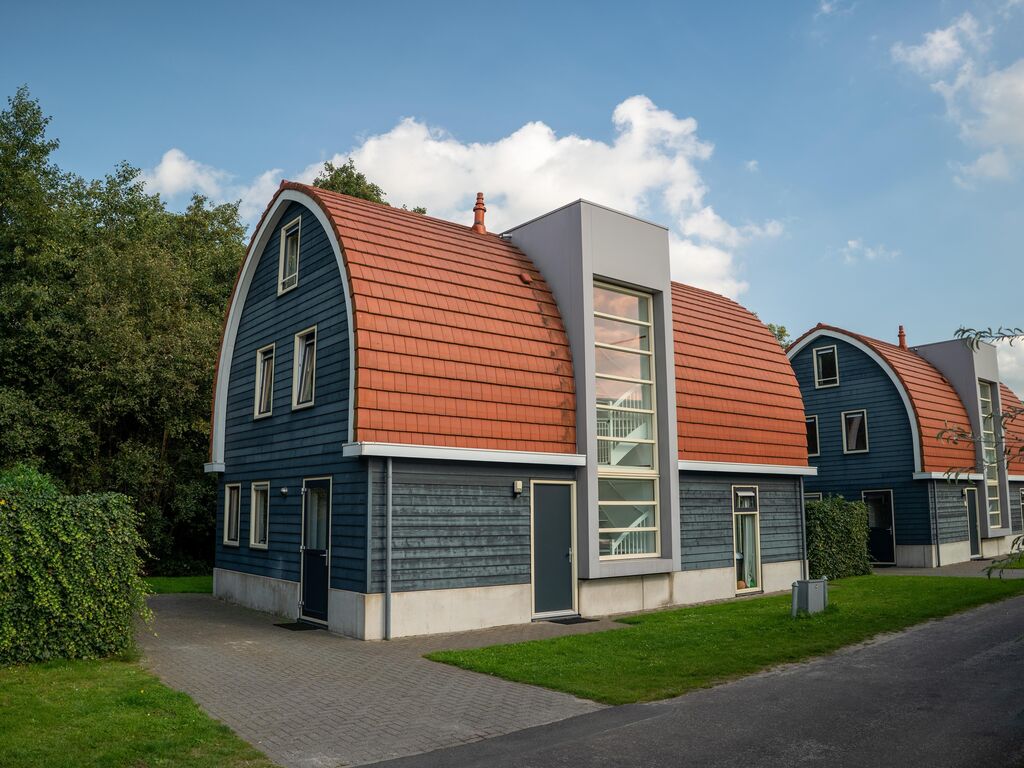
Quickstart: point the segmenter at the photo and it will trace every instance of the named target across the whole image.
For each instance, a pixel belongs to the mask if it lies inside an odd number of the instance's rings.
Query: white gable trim
[[[974,481],[978,481],[984,479],[984,475],[979,473],[959,473],[954,470],[950,472],[916,472],[911,476],[915,480],[950,480],[955,482]]]
[[[345,440],[352,441],[355,371],[354,337],[352,319],[352,304],[347,273],[342,250],[330,221],[317,202],[307,194],[293,189],[285,189],[278,194],[271,209],[265,217],[246,255],[235,291],[232,297],[220,352],[213,412],[211,458],[209,466],[224,466],[224,452],[227,396],[234,348],[243,308],[259,259],[289,203],[297,202],[306,206],[326,232],[335,256],[344,292],[350,349],[349,360],[348,431]]]
[[[678,460],[678,471],[725,472],[804,476],[817,476],[817,468],[809,466],[757,464],[726,462]]]
[[[586,456],[581,454],[569,454],[545,452],[532,452],[507,450],[413,445],[362,441],[346,443],[343,447],[343,456],[388,456],[398,458],[409,458],[503,463],[581,466],[586,466]]]
[[[789,348],[786,354],[790,361],[806,347],[819,338],[828,337],[842,340],[861,351],[874,361],[887,375],[895,386],[904,404],[912,433],[912,441],[915,471],[922,472],[921,447],[921,439],[914,409],[908,393],[903,384],[893,369],[878,353],[858,339],[836,330],[828,329],[817,329]]]

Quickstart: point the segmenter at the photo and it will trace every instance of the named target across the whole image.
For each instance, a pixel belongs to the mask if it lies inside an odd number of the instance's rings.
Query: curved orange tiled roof
[[[349,281],[355,354],[354,441],[561,453],[576,453],[574,377],[568,339],[551,291],[537,269],[522,252],[496,235],[475,233],[469,227],[288,181],[279,188],[298,190],[316,201],[330,220],[343,252]]]
[[[1004,437],[1008,462],[1008,475],[1024,475],[1024,403],[1007,385],[999,384],[1001,412],[1010,415],[1004,427]]]
[[[887,363],[903,386],[911,404],[920,439],[921,471],[945,473],[951,470],[974,469],[976,465],[975,449],[971,441],[952,442],[939,436],[942,431],[948,428],[970,429],[970,424],[965,407],[948,380],[930,363],[912,350],[843,329],[820,323],[793,343],[793,347],[809,334],[819,331],[833,332],[853,338],[871,349]]]
[[[801,393],[792,368],[776,338],[754,314],[731,300],[712,292],[673,282],[672,289],[679,460],[731,462],[776,465],[807,466],[805,419]]]

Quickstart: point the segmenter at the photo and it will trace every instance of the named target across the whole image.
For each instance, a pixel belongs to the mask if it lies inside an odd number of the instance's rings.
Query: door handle
[[[572,562],[572,558],[573,554],[572,547],[569,547],[568,551],[567,552],[567,557],[570,563]]]

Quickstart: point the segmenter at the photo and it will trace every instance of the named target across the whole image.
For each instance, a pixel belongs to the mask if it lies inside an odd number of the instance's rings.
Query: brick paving
[[[989,578],[985,571],[994,561],[990,559],[973,560],[932,568],[875,567],[872,571],[878,575],[944,576]],[[1024,578],[1024,569],[1009,569],[993,573],[991,578],[1018,579]]]
[[[602,706],[572,696],[457,669],[422,659],[422,654],[443,648],[465,648],[621,627],[607,620],[569,626],[539,623],[449,635],[376,642],[350,640],[320,630],[292,632],[273,625],[283,619],[221,602],[208,595],[156,595],[149,600],[156,616],[152,628],[139,632],[144,663],[168,685],[191,695],[204,710],[227,725],[283,767],[320,768],[363,764],[472,742],[598,710]]]

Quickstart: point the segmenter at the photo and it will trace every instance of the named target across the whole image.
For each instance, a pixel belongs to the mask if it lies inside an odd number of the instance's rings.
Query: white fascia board
[[[204,473],[223,473],[225,470],[225,464],[222,462],[210,462],[204,464]]]
[[[914,480],[945,480],[968,481],[976,481],[984,479],[983,475],[979,473],[966,473],[946,472],[915,472],[912,476]]]
[[[1008,475],[1007,480],[1012,483],[1024,483],[1024,475]]]
[[[893,368],[873,349],[858,339],[839,331],[823,328],[810,333],[802,340],[787,349],[786,354],[791,362],[803,349],[816,340],[824,336],[842,340],[861,351],[874,361],[890,379],[896,388],[900,396],[907,414],[912,434],[912,443],[914,458],[914,466],[919,470],[922,466],[921,447],[922,443],[915,413],[909,394]]]
[[[360,456],[378,456],[383,457],[502,463],[580,466],[586,466],[586,456],[581,454],[564,454],[558,453],[447,447],[373,442],[354,442],[343,444],[343,455],[347,457]]]
[[[782,465],[753,464],[726,462],[702,461],[689,461],[679,460],[678,465],[678,471],[724,472],[806,476],[816,476],[818,472],[816,467],[808,466]]]

